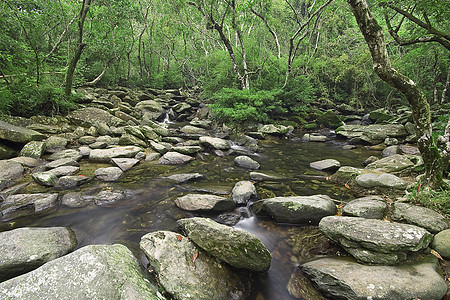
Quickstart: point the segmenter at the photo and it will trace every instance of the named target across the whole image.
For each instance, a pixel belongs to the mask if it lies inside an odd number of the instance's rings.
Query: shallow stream
[[[217,215],[203,214],[194,214],[180,210],[173,204],[176,198],[190,192],[201,191],[208,191],[220,194],[229,194],[235,183],[240,180],[249,180],[249,172],[234,165],[234,156],[217,157],[213,154],[199,154],[194,162],[180,166],[160,166],[150,162],[143,162],[126,172],[124,177],[117,183],[100,183],[96,180],[82,188],[94,192],[108,188],[132,191],[133,196],[122,202],[109,207],[92,206],[83,208],[75,208],[59,207],[56,211],[42,215],[24,217],[0,224],[0,231],[27,226],[69,226],[74,230],[79,241],[79,247],[91,244],[107,244],[120,243],[129,247],[145,266],[148,262],[138,246],[141,237],[146,233],[159,230],[179,231],[175,220],[196,215],[210,217],[217,220]],[[332,158],[339,160],[342,165],[361,167],[364,160],[375,153],[366,151],[361,148],[354,150],[341,150],[342,144],[338,142],[316,143],[303,142],[298,138],[260,141],[259,145],[262,151],[248,155],[262,164],[259,171],[280,175],[287,179],[281,181],[256,183],[259,198],[279,196],[325,194],[334,199],[346,202],[352,199],[351,192],[346,187],[330,183],[326,179],[327,174],[309,169],[309,163],[318,160]],[[287,284],[297,265],[310,257],[309,247],[316,242],[320,235],[315,227],[278,224],[270,220],[253,216],[246,207],[235,210],[244,215],[235,227],[253,233],[260,238],[272,253],[272,265],[267,274],[255,274],[254,279],[253,292],[250,299],[269,300],[298,299],[288,293]],[[178,185],[162,178],[167,175],[196,172],[204,174],[205,178],[198,181],[185,183]],[[87,162],[82,162],[80,174],[92,174],[92,168],[97,168],[104,165],[93,165]]]

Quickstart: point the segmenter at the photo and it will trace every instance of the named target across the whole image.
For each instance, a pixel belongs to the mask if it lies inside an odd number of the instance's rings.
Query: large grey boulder
[[[150,114],[152,117],[152,119],[157,119],[160,115],[164,113],[164,109],[162,105],[156,101],[152,100],[146,100],[140,102],[136,104],[135,109],[139,111],[142,115],[146,113]]]
[[[44,186],[54,186],[56,183],[58,179],[56,175],[54,173],[50,172],[40,172],[36,173],[33,173],[32,176],[33,180],[37,183]]]
[[[234,267],[244,269],[251,271],[262,272],[266,271],[270,268],[271,260],[271,254],[261,241],[253,234],[218,223],[210,219],[198,217],[178,220],[177,222],[192,241],[201,248],[221,261],[225,262]]]
[[[126,198],[126,194],[122,191],[118,190],[107,190],[109,189],[101,191],[94,197],[94,201],[96,205],[101,206],[107,206],[121,201],[125,199]]]
[[[180,174],[176,174],[168,176],[165,178],[176,181],[178,183],[182,183],[193,180],[204,178],[204,175],[199,173],[184,173]]]
[[[73,160],[77,161],[81,160],[82,156],[78,150],[74,149],[68,149],[60,151],[54,153],[47,158],[47,160],[52,161],[54,161],[62,159],[67,159],[69,158]]]
[[[182,132],[186,134],[201,135],[206,135],[207,133],[207,131],[203,128],[198,127],[190,125],[185,125],[179,130]]]
[[[59,178],[54,187],[64,190],[72,189],[82,185],[82,184],[86,183],[92,179],[83,175],[77,175],[79,176],[73,175],[69,175],[67,176],[63,176]]]
[[[442,231],[435,235],[432,243],[431,247],[436,251],[443,257],[447,259],[450,259],[450,229],[447,229]]]
[[[31,141],[40,141],[46,138],[45,135],[33,130],[22,127],[17,126],[7,123],[3,121],[0,121],[0,138],[8,141],[25,144]]]
[[[45,165],[45,169],[49,170],[50,169],[54,169],[60,167],[66,167],[68,166],[79,167],[79,163],[75,160],[74,159],[69,157],[70,158],[63,158],[56,160],[50,162]]]
[[[194,160],[194,158],[190,156],[186,155],[176,152],[167,152],[158,160],[158,164],[165,165],[173,165],[184,164]]]
[[[405,263],[400,266],[372,266],[362,265],[349,258],[322,258],[303,264],[300,268],[304,274],[311,279],[322,293],[330,299],[339,299],[358,300],[367,299],[380,300],[384,299],[395,300],[413,299],[430,300],[437,300],[442,298],[446,294],[447,286],[444,280],[438,270],[439,268],[436,257],[428,256],[418,261]]]
[[[78,192],[70,192],[66,194],[64,194],[61,198],[61,204],[73,208],[84,207],[94,202],[94,196],[83,195],[82,193]]]
[[[403,221],[407,223],[416,225],[424,228],[433,233],[437,233],[448,228],[449,227],[444,216],[430,209],[409,204],[400,202],[394,204],[394,211],[393,218],[398,221]]]
[[[94,174],[96,178],[101,180],[109,182],[118,181],[123,174],[123,172],[120,168],[116,167],[108,167],[106,168],[100,168],[96,170],[95,170]]]
[[[376,169],[381,172],[385,172],[388,173],[397,172],[410,168],[414,167],[414,163],[405,156],[399,154],[395,154],[378,160],[366,166],[366,170],[367,169],[371,170]]]
[[[139,163],[139,161],[138,159],[130,158],[112,158],[111,161],[124,172],[128,171],[129,170],[137,164]]]
[[[218,196],[214,195],[202,194],[187,194],[187,195],[180,197],[175,200],[175,204],[180,208],[184,210],[191,211],[226,211],[231,210],[237,205],[232,199]]]
[[[24,168],[20,163],[12,161],[6,160],[0,160],[0,190],[7,186],[11,185],[14,181],[15,180],[23,176]]]
[[[323,217],[337,214],[337,208],[333,201],[333,199],[326,195],[315,195],[313,196],[301,196],[279,197],[264,199],[253,203],[251,207],[256,214],[261,215],[267,215],[271,217],[277,222],[298,224],[313,223],[317,224]]]
[[[258,129],[258,132],[264,134],[282,135],[286,134],[292,130],[293,130],[293,128],[281,125],[269,124],[265,124],[267,125],[264,125]]]
[[[62,166],[46,171],[54,174],[54,175],[58,177],[74,175],[75,174],[80,170],[80,168],[76,166]]]
[[[232,190],[232,197],[234,201],[238,204],[247,204],[247,203],[252,197],[256,197],[257,195],[256,187],[254,185],[251,181],[240,181],[235,184],[235,185]]]
[[[382,142],[388,137],[406,137],[407,133],[404,126],[400,124],[388,124],[386,125],[371,125],[367,126],[359,125],[347,125],[341,126],[335,130],[335,131],[338,136],[342,136],[349,139],[357,138],[368,143],[373,145],[378,144]]]
[[[46,211],[56,207],[58,198],[58,194],[54,193],[53,194],[39,193],[34,194],[17,194],[8,196],[0,205],[0,211],[4,219],[13,219],[19,217],[28,215],[31,213],[36,213]]]
[[[146,274],[142,270],[137,260],[126,246],[115,244],[117,245],[93,245],[87,246],[60,258],[50,261],[36,270],[4,282],[0,284],[0,298],[7,300],[18,299],[23,300],[46,299],[64,300],[81,299],[103,299],[114,300],[139,299],[160,300],[165,299],[149,281]]]
[[[240,167],[248,169],[252,169],[255,170],[260,168],[260,164],[258,162],[247,156],[238,156],[234,159],[234,163]]]
[[[209,300],[213,299],[222,300],[227,300],[231,299],[236,300],[246,299],[248,295],[250,284],[250,280],[249,276],[239,276],[236,272],[231,270],[227,265],[220,262],[203,251],[187,238],[173,232],[165,231],[159,231],[144,235],[141,239],[140,246],[149,260],[150,264],[154,270],[159,281],[163,288],[177,300]]]
[[[199,138],[200,143],[206,146],[208,146],[218,150],[226,150],[230,149],[230,145],[229,141],[219,138],[211,137],[207,136],[203,136]]]
[[[45,151],[50,152],[54,152],[59,149],[62,149],[66,147],[69,140],[63,137],[55,136],[50,136],[45,142],[44,147],[45,145]]]
[[[90,161],[105,162],[110,162],[112,158],[133,158],[138,152],[142,151],[140,147],[130,146],[125,147],[119,146],[107,149],[95,149],[91,151],[90,150],[89,159]]]
[[[326,160],[317,161],[310,163],[310,167],[313,169],[314,169],[327,172],[332,172],[337,171],[340,167],[341,166],[340,162],[334,159],[324,159]]]
[[[41,158],[44,152],[45,147],[44,146],[44,142],[38,141],[31,141],[26,144],[22,149],[19,155],[25,157],[38,158],[36,159]]]
[[[408,186],[407,182],[396,176],[392,174],[386,173],[366,173],[360,175],[356,177],[356,183],[362,187],[367,188],[371,188],[380,187],[385,188],[404,189]]]
[[[75,125],[84,127],[88,128],[92,126],[98,127],[96,124],[103,123],[109,126],[117,126],[125,123],[125,122],[106,111],[98,108],[92,107],[87,107],[76,110],[72,112],[68,115],[68,119]]]
[[[360,217],[370,219],[382,219],[384,218],[387,207],[386,201],[382,197],[378,196],[369,196],[355,199],[347,203],[343,208],[343,214],[347,216]]]
[[[344,217],[330,216],[322,219],[319,224],[319,228],[325,236],[338,243],[348,252],[359,261],[372,264],[384,264],[389,265],[396,264],[406,259],[409,252],[416,252],[425,249],[432,240],[432,236],[427,230],[413,225],[389,222],[380,220],[351,217]]]
[[[77,246],[77,240],[75,234],[69,227],[60,227],[40,228],[34,227],[32,228],[20,228],[0,233],[0,281],[3,281],[35,269],[40,266],[49,261],[62,256],[71,251]]]

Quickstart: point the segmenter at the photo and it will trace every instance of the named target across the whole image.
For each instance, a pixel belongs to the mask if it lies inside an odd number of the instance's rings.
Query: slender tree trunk
[[[445,103],[446,95],[447,92],[449,88],[450,84],[450,64],[449,66],[447,76],[446,83],[443,90],[441,98],[441,104]]]
[[[418,140],[418,145],[424,161],[425,169],[425,173],[424,182],[434,188],[446,186],[443,180],[443,173],[447,166],[444,166],[444,161],[438,148],[434,142],[432,136],[431,116],[430,107],[425,96],[413,81],[400,73],[392,67],[387,50],[383,35],[383,31],[371,14],[366,0],[346,0],[351,8],[360,29],[368,45],[373,61],[373,68],[377,75],[384,81],[402,93],[406,98],[410,104],[415,125],[415,129]]]
[[[71,94],[72,85],[73,81],[73,75],[77,64],[81,56],[83,50],[87,43],[83,43],[83,29],[87,13],[88,13],[92,0],[83,0],[82,6],[79,17],[78,22],[78,38],[77,47],[74,55],[70,61],[66,76],[65,83],[65,95],[68,96]]]

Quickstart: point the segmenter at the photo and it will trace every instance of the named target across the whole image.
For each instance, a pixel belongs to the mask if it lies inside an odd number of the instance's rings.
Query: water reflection
[[[217,215],[203,214],[194,214],[179,210],[174,204],[174,200],[181,195],[194,191],[207,191],[213,193],[229,194],[236,181],[249,180],[248,170],[237,168],[233,163],[234,156],[218,157],[214,155],[201,155],[191,164],[180,166],[159,166],[153,163],[144,162],[127,172],[120,182],[109,184],[107,188],[135,191],[132,197],[110,207],[94,207],[75,208],[59,207],[57,211],[50,214],[25,217],[0,224],[0,231],[27,226],[69,226],[75,231],[79,241],[79,247],[91,244],[103,244],[122,243],[129,247],[144,265],[148,262],[138,247],[139,239],[146,233],[158,230],[178,231],[176,220],[194,215],[211,217],[217,220]],[[260,145],[262,152],[252,157],[261,164],[261,172],[275,173],[284,179],[271,182],[256,183],[260,198],[276,196],[326,194],[333,198],[343,200],[351,198],[347,190],[329,183],[324,179],[327,174],[309,169],[309,163],[321,159],[334,158],[340,161],[342,165],[361,167],[364,160],[373,154],[360,149],[349,151],[342,150],[341,145],[334,143],[307,143],[296,140],[277,140],[273,141],[262,141]],[[286,287],[290,277],[297,265],[313,253],[312,246],[318,243],[317,229],[310,227],[302,227],[277,224],[272,221],[255,217],[243,206],[236,211],[242,217],[235,227],[252,233],[259,237],[272,253],[273,258],[271,267],[268,273],[255,275],[255,287],[251,299],[265,300],[280,299],[298,299],[290,295]],[[198,172],[205,175],[204,179],[179,185],[161,178],[173,174]],[[104,184],[94,182],[83,188],[94,189],[104,188]]]

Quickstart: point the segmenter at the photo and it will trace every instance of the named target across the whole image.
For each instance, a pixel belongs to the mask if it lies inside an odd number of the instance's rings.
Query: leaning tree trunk
[[[83,41],[83,29],[85,20],[92,0],[83,0],[82,6],[79,17],[78,24],[79,29],[78,32],[78,39],[77,48],[74,55],[71,60],[66,74],[65,83],[65,95],[68,96],[71,94],[72,85],[73,81],[73,77],[76,66],[81,56],[83,50],[86,45]]]
[[[438,148],[434,142],[432,136],[431,116],[429,103],[423,93],[412,80],[400,73],[392,67],[387,50],[383,35],[382,29],[371,15],[366,0],[346,0],[350,6],[371,53],[373,61],[373,68],[377,75],[384,81],[402,93],[406,98],[410,104],[415,125],[415,129],[418,140],[418,145],[424,161],[425,169],[425,176],[423,182],[434,188],[445,186],[443,179],[443,173],[446,167],[445,162]]]

